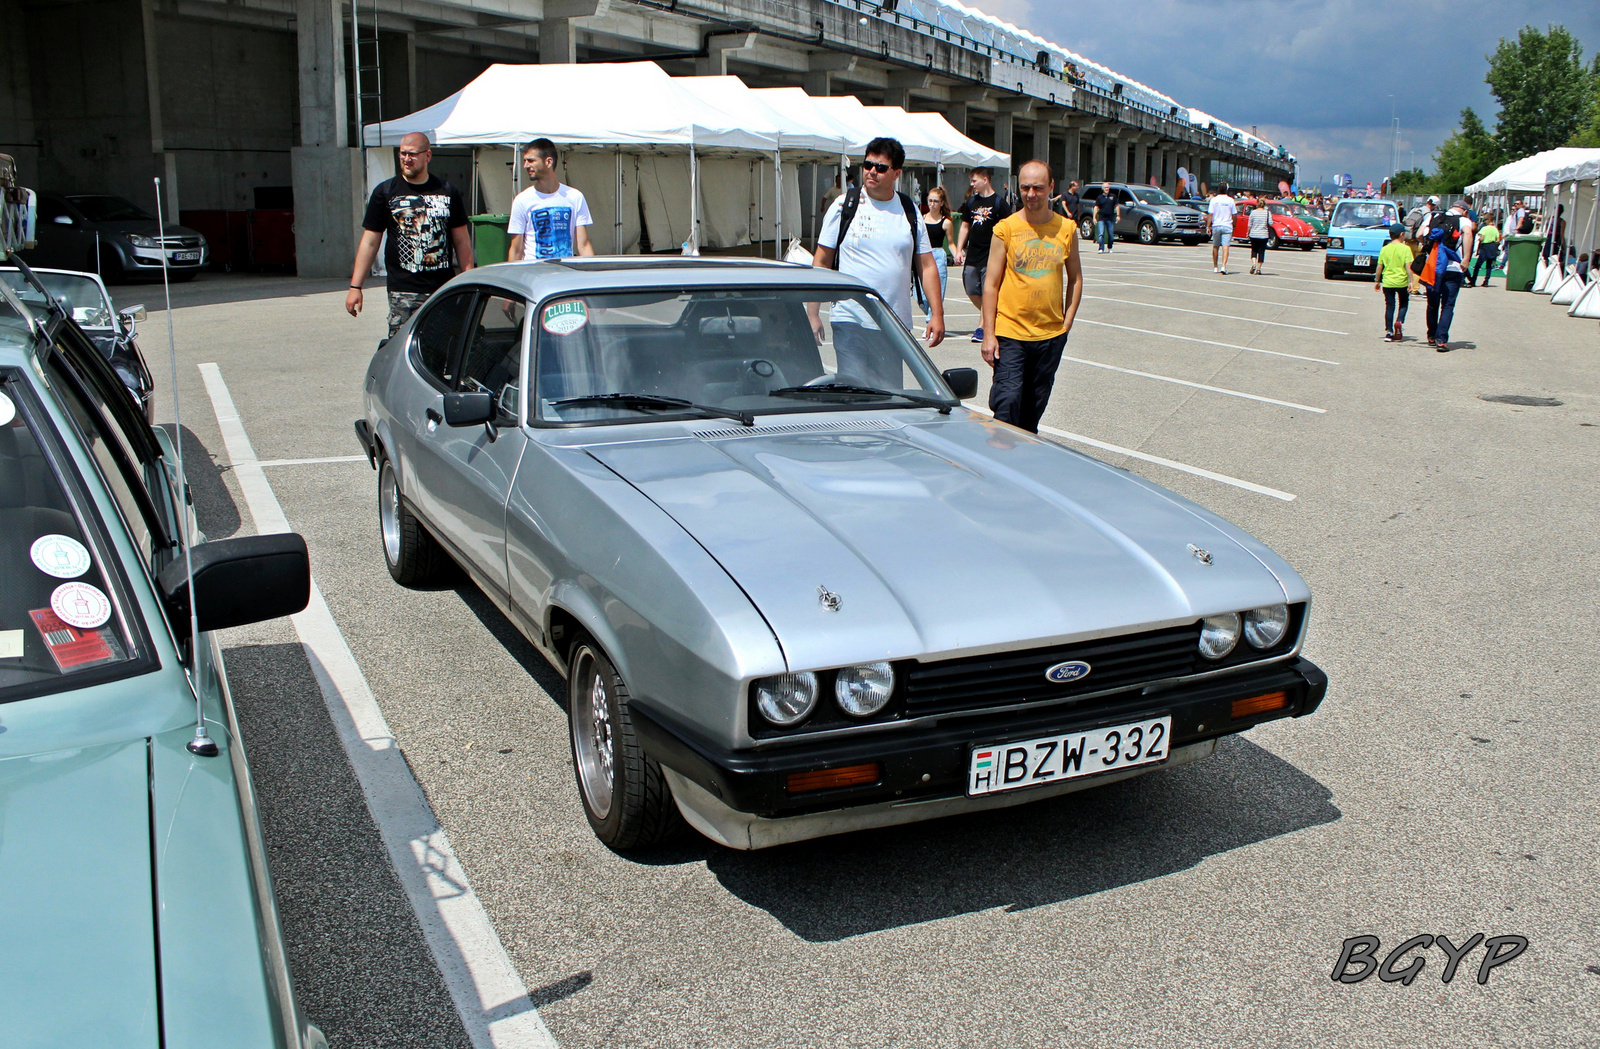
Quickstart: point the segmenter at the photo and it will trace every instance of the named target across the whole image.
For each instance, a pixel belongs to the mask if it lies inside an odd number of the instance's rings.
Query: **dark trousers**
[[[1406,287],[1393,288],[1384,286],[1383,291],[1385,302],[1385,331],[1392,332],[1397,321],[1403,324],[1407,314],[1410,294]]]
[[[1049,401],[1067,337],[1064,333],[1053,338],[1039,341],[1027,341],[998,337],[999,346],[988,404],[997,419],[1035,433]]]
[[[1446,272],[1438,275],[1435,284],[1427,288],[1427,320],[1429,341],[1447,341],[1457,297],[1463,282],[1463,275],[1455,272]]]
[[[1259,238],[1251,237],[1250,241],[1252,257],[1255,262],[1264,265],[1269,238],[1263,237]]]
[[[1473,258],[1467,283],[1468,286],[1476,286],[1478,275],[1481,270],[1484,274],[1483,281],[1486,287],[1491,277],[1497,251],[1491,250],[1487,254],[1481,249]]]

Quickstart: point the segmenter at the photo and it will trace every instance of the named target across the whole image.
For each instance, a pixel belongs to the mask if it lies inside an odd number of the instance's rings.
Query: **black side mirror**
[[[978,391],[979,377],[976,369],[968,367],[947,369],[942,373],[942,377],[956,397],[963,400],[976,396]]]
[[[492,395],[486,392],[470,392],[444,394],[444,414],[446,423],[453,427],[463,427],[488,423],[496,418],[497,408]]]
[[[307,607],[310,591],[310,574],[307,547],[302,537],[294,532],[218,540],[197,544],[191,551],[199,630],[204,632],[250,624],[297,613]],[[191,604],[184,558],[180,555],[162,570],[158,579],[173,624],[180,637],[187,635]]]

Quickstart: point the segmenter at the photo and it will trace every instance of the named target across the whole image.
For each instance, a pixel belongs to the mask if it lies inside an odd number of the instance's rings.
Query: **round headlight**
[[[836,676],[834,691],[838,705],[846,714],[857,717],[866,717],[877,713],[887,704],[892,694],[894,682],[894,670],[887,661],[870,664],[841,669]]]
[[[773,676],[756,681],[756,697],[757,709],[765,719],[778,726],[792,726],[805,718],[813,711],[817,698],[817,676],[811,672],[801,672]]]
[[[1202,629],[1199,642],[1199,651],[1205,658],[1214,660],[1221,659],[1234,649],[1240,634],[1240,615],[1231,612],[1206,617],[1202,622]]]
[[[1287,605],[1281,603],[1248,611],[1244,617],[1244,637],[1250,645],[1259,649],[1269,649],[1282,640],[1287,630],[1289,615]]]

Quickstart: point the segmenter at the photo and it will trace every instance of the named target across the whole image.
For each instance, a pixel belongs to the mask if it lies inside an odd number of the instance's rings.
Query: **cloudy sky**
[[[1585,0],[1130,0],[1097,4],[1068,3],[1063,0],[964,0],[1237,126],[1257,125],[1263,137],[1286,144],[1298,159],[1304,183],[1351,172],[1358,184],[1388,175],[1391,155],[1391,104],[1401,124],[1399,166],[1433,169],[1432,152],[1454,128],[1461,108],[1471,105],[1492,129],[1496,106],[1483,79],[1489,55],[1501,37],[1514,38],[1520,26],[1563,24],[1584,44],[1586,63],[1600,45],[1600,2]]]

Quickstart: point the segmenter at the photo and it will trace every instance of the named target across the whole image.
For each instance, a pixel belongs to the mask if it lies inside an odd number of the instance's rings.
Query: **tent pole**
[[[613,254],[622,255],[622,247],[621,243],[622,229],[621,209],[622,205],[622,174],[621,153],[620,148],[614,151],[614,199]]]
[[[698,236],[699,225],[698,210],[698,180],[697,155],[691,132],[690,154],[691,224],[688,243],[691,249],[690,254],[698,255],[699,251]]]
[[[781,149],[781,136],[779,137],[780,148],[775,151],[775,255],[775,259],[782,259],[783,231],[783,215],[782,211],[783,197]]]
[[[814,160],[812,167],[812,198],[804,220],[809,228],[809,234],[814,246],[818,234],[817,217],[817,212],[821,197],[818,187],[820,176],[820,162]]]
[[[479,147],[475,146],[472,149],[472,172],[471,195],[469,203],[469,212],[477,210],[479,206],[478,196],[479,192]]]
[[[754,238],[757,249],[757,257],[764,257],[763,237],[764,227],[764,158],[757,161],[754,165],[757,185],[755,234]]]

